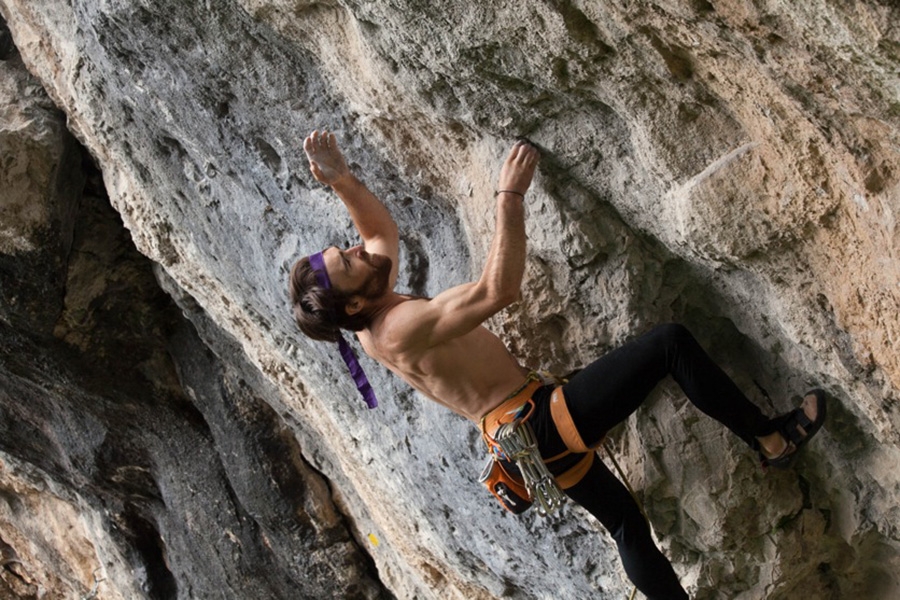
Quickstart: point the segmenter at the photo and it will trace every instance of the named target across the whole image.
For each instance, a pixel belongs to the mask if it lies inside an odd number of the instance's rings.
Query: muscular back
[[[427,310],[428,299],[408,299],[393,307],[372,323],[371,327],[359,333],[359,338],[366,352],[423,394],[463,416],[477,422],[483,414],[498,404],[522,383],[527,372],[512,356],[501,340],[483,326],[478,326],[464,334],[430,345],[424,344],[409,325],[416,322],[420,313]]]

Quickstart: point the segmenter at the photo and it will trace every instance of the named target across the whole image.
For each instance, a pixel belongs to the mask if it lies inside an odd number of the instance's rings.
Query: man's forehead
[[[327,274],[331,280],[332,285],[340,285],[340,281],[342,277],[341,263],[340,259],[341,249],[336,246],[331,246],[322,251],[323,261]]]
[[[340,250],[338,247],[333,245],[326,248],[321,253],[325,259],[334,260],[335,256],[339,254]]]

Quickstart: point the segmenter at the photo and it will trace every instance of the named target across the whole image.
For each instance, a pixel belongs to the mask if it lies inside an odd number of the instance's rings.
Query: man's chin
[[[384,296],[390,292],[389,286],[389,282],[392,265],[392,260],[386,256],[374,254],[370,254],[370,263],[373,267],[373,271],[365,287],[366,291],[365,295],[369,298],[378,298]]]
[[[388,270],[390,270],[392,263],[391,258],[387,256],[374,253],[369,253],[370,261],[371,264],[379,269],[387,266]]]

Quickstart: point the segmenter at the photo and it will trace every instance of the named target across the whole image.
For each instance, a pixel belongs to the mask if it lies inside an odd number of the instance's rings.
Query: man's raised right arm
[[[530,186],[539,157],[538,150],[532,145],[524,141],[519,141],[512,148],[502,167],[498,182],[495,230],[490,249],[482,274],[476,285],[480,286],[501,305],[498,310],[514,302],[518,297],[524,272],[526,251],[524,195]]]

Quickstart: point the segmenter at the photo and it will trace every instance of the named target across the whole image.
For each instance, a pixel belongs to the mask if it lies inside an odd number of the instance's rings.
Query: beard
[[[374,268],[367,278],[354,294],[359,295],[367,299],[376,299],[382,296],[388,291],[390,276],[392,268],[392,261],[389,257],[377,254],[368,254],[369,264]]]

